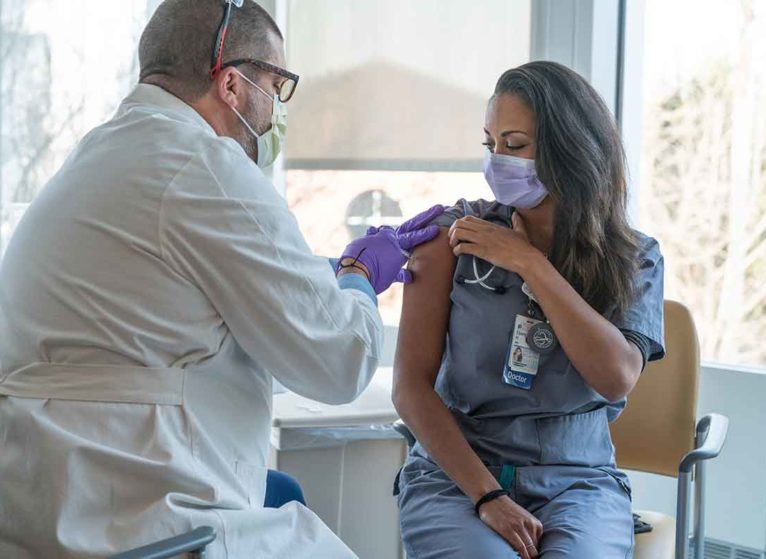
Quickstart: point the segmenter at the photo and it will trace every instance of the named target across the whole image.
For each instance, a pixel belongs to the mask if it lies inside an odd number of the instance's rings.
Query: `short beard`
[[[242,116],[259,135],[266,133],[270,127],[271,106],[265,107],[264,103],[260,103],[260,93],[259,96],[250,98],[250,106],[253,107],[252,114],[243,114]],[[250,159],[257,164],[258,160],[258,144],[257,140],[244,124],[240,122],[242,135],[239,142]],[[258,112],[268,110],[269,120],[262,132],[258,130],[262,127],[255,125],[258,121]]]
[[[240,144],[248,157],[255,163],[257,164],[258,160],[258,153],[257,140],[249,130],[241,123],[241,127]]]

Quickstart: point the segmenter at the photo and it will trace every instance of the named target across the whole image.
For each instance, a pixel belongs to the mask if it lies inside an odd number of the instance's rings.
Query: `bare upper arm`
[[[409,268],[414,277],[414,282],[405,286],[402,311],[394,367],[394,394],[396,400],[397,388],[404,382],[417,379],[428,381],[433,387],[439,368],[444,348],[451,304],[450,297],[456,260],[449,245],[446,227],[442,229],[438,237],[433,241],[417,248],[409,264]]]

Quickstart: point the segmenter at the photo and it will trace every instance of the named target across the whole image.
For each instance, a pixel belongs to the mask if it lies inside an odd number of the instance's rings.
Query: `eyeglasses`
[[[285,103],[291,99],[297,87],[299,76],[277,66],[255,59],[239,59],[224,63],[223,58],[224,43],[227,35],[233,6],[238,8],[242,7],[244,0],[226,0],[226,5],[224,9],[224,14],[217,32],[212,56],[210,76],[212,80],[224,68],[248,64],[252,65],[260,69],[285,78],[278,86],[278,96],[281,102]]]
[[[221,69],[237,66],[244,64],[250,64],[260,69],[285,78],[277,87],[279,100],[284,103],[288,102],[294,95],[299,80],[299,76],[277,66],[255,59],[239,59],[222,64]]]

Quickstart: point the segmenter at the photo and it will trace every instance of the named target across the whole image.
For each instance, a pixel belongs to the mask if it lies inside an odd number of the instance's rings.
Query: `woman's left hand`
[[[543,254],[530,243],[522,218],[518,213],[514,212],[512,216],[513,229],[506,228],[472,216],[468,216],[458,220],[451,227],[449,233],[450,244],[455,255],[469,254],[482,259],[494,265],[512,272],[521,274],[532,259]]]

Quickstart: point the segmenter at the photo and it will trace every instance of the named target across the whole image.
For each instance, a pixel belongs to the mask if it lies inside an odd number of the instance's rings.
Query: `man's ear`
[[[235,109],[239,107],[241,95],[245,92],[242,91],[243,85],[241,78],[233,67],[222,69],[215,78],[215,85],[214,89],[218,97],[227,105]]]

